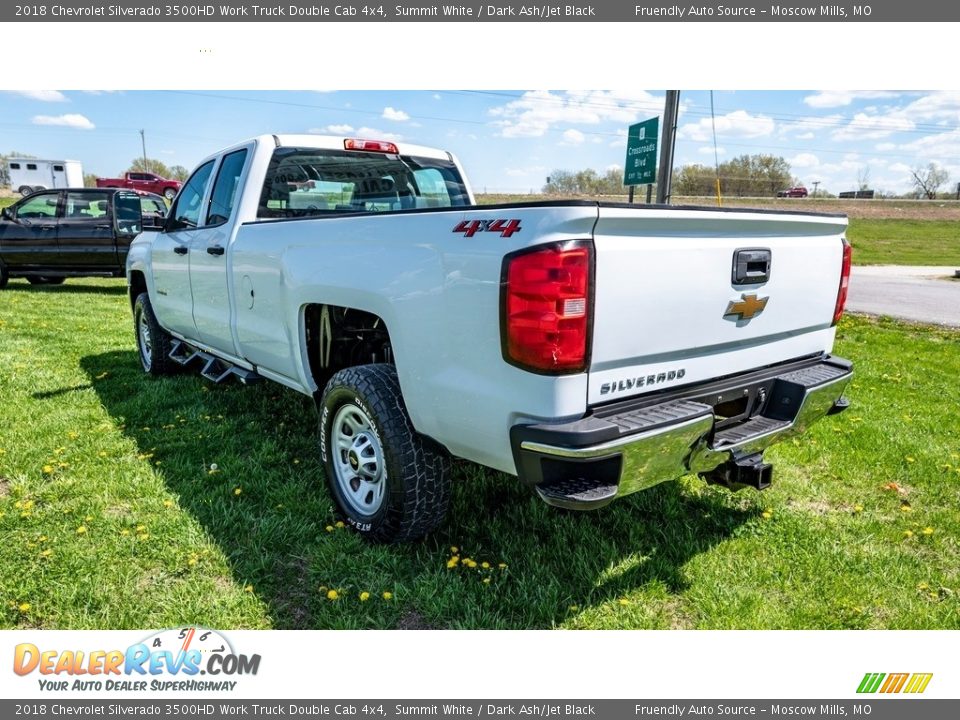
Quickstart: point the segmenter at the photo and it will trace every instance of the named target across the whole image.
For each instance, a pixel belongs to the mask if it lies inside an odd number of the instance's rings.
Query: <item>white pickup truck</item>
[[[314,397],[320,414],[320,450],[331,495],[348,522],[369,538],[391,542],[424,536],[442,521],[450,495],[450,457],[463,458],[517,476],[550,505],[576,509],[598,508],[621,496],[692,472],[732,489],[769,486],[772,468],[762,460],[765,448],[846,407],[843,391],[851,377],[851,363],[829,354],[846,297],[850,263],[845,217],[801,213],[556,201],[477,206],[457,159],[445,151],[394,142],[300,135],[264,135],[223,150],[200,163],[177,196],[162,232],[142,234],[130,247],[126,270],[142,369],[157,376],[196,363],[208,379],[271,380]]]

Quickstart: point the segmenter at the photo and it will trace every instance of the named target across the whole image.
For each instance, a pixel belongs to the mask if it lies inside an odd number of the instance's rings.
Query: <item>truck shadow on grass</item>
[[[310,399],[270,383],[247,387],[235,384],[215,386],[190,373],[159,379],[143,376],[135,352],[117,351],[82,358],[81,365],[105,408],[179,505],[197,521],[228,560],[236,586],[250,586],[267,607],[271,623],[278,628],[545,628],[566,622],[601,627],[667,627],[693,624],[674,608],[685,589],[684,566],[696,556],[725,541],[759,513],[753,503],[711,490],[693,492],[672,481],[590,513],[559,512],[546,506],[514,478],[465,463],[455,464],[453,501],[445,524],[426,540],[406,545],[369,545],[348,528],[338,527],[317,452],[316,413]],[[577,623],[575,616],[594,611],[599,619]],[[340,600],[328,600],[329,589],[337,590]],[[630,611],[620,600],[631,594]],[[364,590],[372,600],[358,601]],[[453,554],[460,560],[448,567]]]

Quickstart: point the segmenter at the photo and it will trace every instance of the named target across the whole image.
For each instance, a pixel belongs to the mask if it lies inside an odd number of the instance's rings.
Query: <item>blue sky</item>
[[[459,156],[476,190],[523,192],[540,188],[551,170],[622,167],[627,125],[663,113],[663,91],[437,91],[208,91],[129,91],[125,92],[9,91],[0,93],[0,153],[14,150],[52,159],[79,159],[86,170],[102,176],[118,173],[141,153],[139,129],[145,129],[148,156],[192,168],[201,157],[245,137],[268,132],[315,132],[386,139],[397,138],[450,150]],[[868,173],[871,188],[900,192],[909,189],[910,168],[936,161],[950,172],[953,188],[960,179],[960,92],[830,91],[714,91],[718,151],[721,161],[745,153],[769,152],[787,158],[800,182],[836,192],[854,188],[859,174]],[[714,150],[708,91],[682,91],[677,152],[677,164],[713,164]]]

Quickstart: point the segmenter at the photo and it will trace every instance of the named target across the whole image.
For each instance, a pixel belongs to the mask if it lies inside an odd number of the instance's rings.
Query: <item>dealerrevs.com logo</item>
[[[237,684],[236,676],[257,675],[261,659],[259,654],[246,655],[235,652],[230,642],[220,632],[199,627],[185,627],[161,631],[122,650],[43,649],[31,643],[22,643],[15,646],[13,670],[19,676],[38,675],[39,689],[49,691],[115,691],[120,692],[165,691],[233,691]]]

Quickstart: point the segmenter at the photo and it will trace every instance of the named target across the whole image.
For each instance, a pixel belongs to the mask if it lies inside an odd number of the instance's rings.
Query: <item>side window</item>
[[[34,163],[28,163],[27,166],[27,170],[31,170],[33,171],[37,170],[37,165]]]
[[[16,214],[16,218],[25,220],[36,219],[52,219],[56,218],[59,193],[42,193],[32,196],[17,207]]]
[[[170,214],[172,221],[170,229],[188,229],[197,227],[199,223],[202,202],[214,164],[213,159],[198,168],[183,187],[178,195]]]
[[[20,163],[10,163],[8,167],[12,170],[18,170],[21,168]]]
[[[231,215],[235,200],[240,177],[248,151],[244,149],[225,155],[221,163],[213,188],[211,200],[206,219],[206,225],[217,225],[227,222]]]
[[[114,198],[115,216],[115,230],[122,235],[136,235],[142,230],[142,217],[140,196],[133,192],[118,192]]]
[[[109,192],[87,192],[81,193],[67,192],[64,216],[66,220],[80,220],[94,222],[107,215],[109,206]]]
[[[56,172],[62,172],[64,171],[64,167],[63,165],[55,164],[52,169]]]

